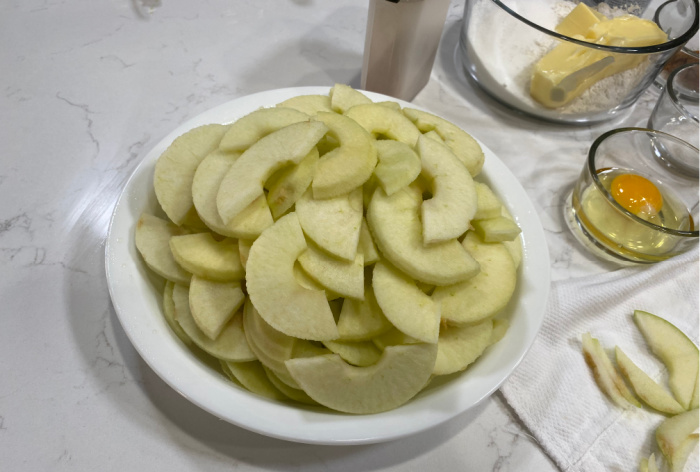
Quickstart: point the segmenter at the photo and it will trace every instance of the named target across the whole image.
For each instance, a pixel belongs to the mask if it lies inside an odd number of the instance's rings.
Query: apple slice
[[[237,153],[227,153],[217,150],[205,157],[196,170],[192,184],[192,194],[195,209],[199,216],[209,229],[221,235],[237,238],[254,239],[258,237],[264,229],[272,225],[273,219],[265,197],[261,196],[235,217],[228,224],[224,224],[218,212],[217,197],[221,182],[235,161],[241,155]]]
[[[476,234],[469,231],[462,243],[464,247],[478,263],[482,270],[470,279],[460,283],[436,288],[432,295],[433,299],[442,305],[442,318],[456,324],[463,324],[474,323],[493,316],[506,307],[515,290],[517,279],[517,274],[514,262],[508,250],[500,243],[483,243]]]
[[[260,196],[264,195],[263,185],[267,179],[279,169],[290,164],[297,164],[305,157],[329,129],[319,121],[307,122],[293,124],[278,130],[262,138],[249,147],[232,165],[222,181],[217,194],[217,207],[223,222],[227,224],[244,209]]]
[[[320,112],[313,119],[322,123],[330,130],[329,135],[335,138],[338,142],[337,147],[325,153],[319,160],[312,184],[314,198],[321,199],[330,198],[346,194],[359,187],[370,178],[377,164],[377,153],[370,136],[358,123],[340,114]]]
[[[522,242],[521,238],[517,237],[511,241],[503,241],[502,243],[510,253],[513,260],[517,270],[522,260]],[[503,205],[501,208],[501,215],[514,221],[512,216]]]
[[[513,220],[503,216],[479,220],[473,220],[471,223],[475,231],[483,241],[488,243],[495,242],[512,241],[517,238],[522,231]]]
[[[228,126],[216,124],[210,124],[195,128],[177,138],[173,142],[159,158],[155,165],[154,178],[154,187],[157,199],[166,214],[175,224],[180,225],[191,210],[193,205],[191,189],[193,177],[197,167],[207,154],[216,149],[224,133],[228,130]]]
[[[346,363],[336,354],[288,360],[286,364],[292,376],[307,394],[317,402],[330,408],[348,413],[359,414],[371,414],[393,409],[405,403],[412,398],[425,386],[431,375],[437,352],[437,344],[415,344],[402,346],[390,346],[385,349],[378,363],[367,367],[355,367]]]
[[[432,198],[423,202],[421,208],[423,235],[423,241],[426,245],[458,238],[466,232],[477,208],[477,195],[473,180],[468,171],[450,150],[446,146],[428,138],[421,136],[416,146],[421,159],[422,169],[421,174],[429,183],[432,194]]]
[[[493,332],[493,320],[485,320],[477,324],[464,326],[443,326],[440,331],[437,357],[433,371],[433,375],[447,375],[464,370],[478,358],[479,358],[486,349],[491,344]]]
[[[492,190],[487,184],[481,182],[475,181],[475,188],[477,195],[477,209],[473,219],[486,219],[501,216],[501,211],[502,203]]]
[[[655,454],[653,453],[647,458],[643,458],[640,462],[640,472],[659,472],[658,466],[656,460]]]
[[[382,353],[371,341],[361,341],[357,342],[347,341],[327,341],[322,344],[332,352],[339,355],[346,362],[355,366],[364,367],[375,364],[379,361]]]
[[[212,340],[216,339],[224,327],[242,305],[245,299],[240,282],[215,282],[195,276],[192,277],[189,292],[190,309],[192,316],[200,330]]]
[[[198,233],[194,234],[174,236],[170,238],[170,247],[175,261],[187,271],[199,276],[213,281],[224,282],[238,281],[244,278],[245,273],[241,264],[237,241],[233,239],[215,240],[212,233]]]
[[[276,220],[291,208],[295,203],[307,190],[313,179],[319,159],[319,153],[317,148],[313,148],[302,160],[299,164],[282,169],[275,174],[267,181],[266,186],[268,189],[267,200],[274,219]]]
[[[614,367],[597,339],[593,338],[589,333],[585,333],[582,337],[582,345],[584,357],[586,362],[591,369],[595,380],[602,392],[608,396],[614,403],[623,408],[631,408],[633,405],[638,407],[642,405],[635,399]]]
[[[193,345],[192,341],[176,320],[175,308],[173,298],[174,283],[171,281],[166,281],[164,288],[163,299],[163,311],[164,317],[170,328],[183,343],[188,346]]]
[[[352,262],[341,260],[325,253],[313,245],[309,245],[307,250],[300,255],[298,259],[299,263],[306,273],[325,288],[343,297],[348,297],[363,300],[364,296],[364,261],[362,253],[358,253]]]
[[[430,113],[415,109],[409,108],[403,108],[403,114],[410,119],[419,130],[424,133],[434,130],[442,139],[469,171],[472,176],[478,175],[482,168],[484,160],[484,155],[482,150],[477,141],[457,126],[449,121]]]
[[[137,223],[135,233],[135,244],[145,263],[152,271],[170,281],[189,286],[191,274],[178,265],[170,249],[169,242],[172,237],[186,234],[185,230],[168,221],[149,214],[143,213]]]
[[[254,241],[255,240],[243,239],[239,239],[238,242],[239,250],[239,254],[242,267],[245,269],[250,250]]]
[[[309,405],[319,405],[301,389],[291,387],[281,380],[274,370],[268,368],[263,365],[263,368],[268,378],[272,385],[292,400],[301,403]]]
[[[510,326],[510,322],[506,319],[492,318],[493,327],[490,345],[492,345],[500,341],[505,335]]]
[[[418,344],[421,342],[407,335],[396,328],[392,327],[391,329],[379,335],[372,339],[372,342],[382,351],[390,346],[414,344]]]
[[[345,84],[336,83],[330,90],[329,95],[331,102],[331,106],[332,110],[338,113],[343,113],[355,105],[372,103],[371,99],[370,99],[359,91]]]
[[[422,226],[420,218],[420,207],[423,199],[420,190],[412,184],[389,196],[380,188],[376,188],[367,212],[367,221],[374,239],[382,255],[395,266],[415,280],[436,285],[449,285],[469,279],[479,271],[479,265],[456,239],[426,246],[423,243]]]
[[[697,443],[697,435],[692,434],[699,428],[699,411],[695,409],[671,417],[664,420],[656,430],[656,441],[661,451],[669,463],[674,471],[682,471],[686,459]]]
[[[394,327],[386,318],[378,304],[371,285],[368,285],[365,290],[364,300],[357,300],[349,298],[344,300],[342,306],[337,325],[339,334],[339,339],[345,341],[361,341],[370,340]]]
[[[256,110],[234,122],[220,140],[219,147],[222,151],[229,152],[242,152],[246,150],[259,140],[264,137],[280,129],[293,124],[310,120],[309,116],[297,110],[278,106],[279,107],[263,108]]]
[[[669,386],[676,399],[687,410],[692,401],[699,370],[699,352],[697,346],[681,331],[668,321],[650,313],[640,310],[634,310],[634,320],[645,339],[651,350],[667,366],[669,373]]]
[[[358,188],[348,194],[328,199],[320,200],[314,199],[310,189],[297,201],[295,209],[300,224],[305,235],[325,251],[341,259],[348,261],[354,261],[356,257],[363,215],[362,196],[361,189]]]
[[[367,266],[375,263],[380,260],[380,256],[372,238],[370,231],[365,218],[363,217],[361,223],[359,239],[357,252],[363,254],[364,265]]]
[[[412,122],[408,119],[399,111],[392,108],[372,103],[354,106],[343,113],[348,117],[354,120],[375,138],[386,138],[401,142],[413,147],[416,143],[421,133]]]
[[[266,373],[261,363],[257,360],[248,362],[226,362],[227,374],[229,373],[245,388],[251,392],[258,395],[275,400],[286,401],[290,399],[272,383]]]
[[[313,117],[319,112],[332,112],[331,101],[330,97],[326,95],[302,95],[300,96],[296,96],[286,100],[276,105],[278,107],[292,108]]]
[[[325,287],[306,272],[298,261],[294,264],[293,273],[296,281],[303,287],[309,290],[325,292],[326,297],[329,302],[341,298],[341,295],[330,290]],[[331,310],[333,310],[333,306],[331,304]]]
[[[374,171],[374,174],[387,195],[391,195],[400,189],[412,183],[421,172],[421,162],[420,158],[413,148],[406,144],[398,141],[388,140],[380,140],[375,143],[377,151],[378,163]]]
[[[262,318],[275,329],[288,335],[300,338],[321,341],[338,339],[338,332],[334,318],[324,292],[306,289],[297,282],[294,276],[294,264],[300,254],[308,248],[296,213],[292,212],[282,217],[272,226],[264,231],[251,248],[247,264],[247,288],[250,299]]]
[[[617,345],[615,348],[616,361],[620,371],[627,380],[639,398],[647,405],[661,412],[674,415],[686,411],[670,394],[632,361]]]
[[[388,320],[401,331],[414,338],[427,343],[437,343],[439,334],[440,316],[440,306],[432,298],[421,291],[410,277],[385,262],[381,261],[374,265],[372,280],[372,285],[378,304]]]
[[[200,330],[191,314],[189,300],[189,291],[187,287],[177,284],[173,288],[173,297],[176,319],[184,331],[200,349],[221,360],[237,362],[251,361],[257,358],[248,344],[243,330],[242,319],[242,312],[238,312],[232,317],[215,340],[211,339]]]

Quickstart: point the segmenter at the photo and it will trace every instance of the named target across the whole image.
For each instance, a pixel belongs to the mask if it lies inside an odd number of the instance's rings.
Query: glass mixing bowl
[[[657,11],[663,5],[668,8],[668,2],[660,0],[595,1],[547,0],[530,1],[506,0],[467,0],[460,35],[459,57],[468,74],[484,92],[514,111],[549,121],[584,124],[603,121],[624,115],[654,80],[665,64],[698,30],[698,0],[673,0],[677,4],[673,15],[662,28],[669,38],[663,43],[644,47],[624,47],[608,44],[596,44],[555,32],[556,27],[580,2],[608,18],[631,14],[653,22]],[[535,65],[554,48],[565,43],[571,46],[570,53],[565,62],[578,55],[596,59],[588,62],[578,61],[579,68],[565,65],[563,69],[568,75],[553,89],[552,96],[578,88],[583,83],[589,84],[582,93],[567,103],[554,107],[551,102],[546,106],[531,96],[531,84]]]

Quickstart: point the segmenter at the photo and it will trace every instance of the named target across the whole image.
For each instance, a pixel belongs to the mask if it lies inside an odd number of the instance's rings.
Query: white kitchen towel
[[[655,379],[665,383],[668,376],[663,365],[651,355],[632,318],[635,308],[651,312],[670,321],[698,344],[698,248],[689,253],[655,265],[621,269],[611,273],[553,282],[542,329],[522,363],[501,388],[503,395],[544,449],[563,471],[637,471],[642,457],[647,457],[653,452],[660,456],[654,437],[654,431],[665,417],[648,408],[622,409],[611,402],[599,389],[582,355],[581,335],[587,332],[599,339],[614,363],[614,355],[611,351],[617,345],[634,361]],[[686,470],[698,470],[697,448],[687,465]]]

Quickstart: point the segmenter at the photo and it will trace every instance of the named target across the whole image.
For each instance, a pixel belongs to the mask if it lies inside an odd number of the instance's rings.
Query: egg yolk
[[[663,205],[663,199],[661,194],[657,187],[649,180],[641,176],[633,174],[623,174],[614,178],[611,185],[611,193],[616,202],[635,215],[646,214],[655,214],[659,212]]]

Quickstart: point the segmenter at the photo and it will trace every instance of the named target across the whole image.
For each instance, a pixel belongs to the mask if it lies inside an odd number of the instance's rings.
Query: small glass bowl
[[[660,149],[673,150],[676,159],[682,161],[698,155],[698,149],[676,137],[662,132],[641,128],[620,128],[605,133],[595,140],[589,150],[587,161],[566,202],[565,215],[568,226],[580,243],[594,254],[604,259],[623,264],[652,263],[662,261],[687,251],[698,243],[698,177],[677,172],[660,157]],[[660,194],[654,192],[655,187]]]
[[[673,0],[684,5],[672,19],[674,25],[664,28],[670,39],[665,43],[644,47],[621,47],[596,44],[559,34],[553,29],[579,2],[565,0],[549,2],[526,2],[515,0],[471,0],[466,3],[460,35],[458,57],[467,73],[479,87],[494,99],[517,113],[553,122],[583,124],[606,121],[625,114],[654,80],[665,64],[698,30],[698,0]],[[530,96],[530,79],[535,64],[555,46],[563,42],[581,47],[577,50],[605,55],[605,61],[601,60],[580,74],[572,74],[570,83],[577,83],[589,75],[598,74],[613,63],[625,63],[634,65],[594,83],[581,95],[565,105],[555,108],[546,108]],[[653,21],[658,3],[643,0],[625,3],[618,0],[596,1],[586,0],[585,3],[610,17],[629,12],[639,17]],[[630,10],[622,10],[622,4],[631,5]]]

